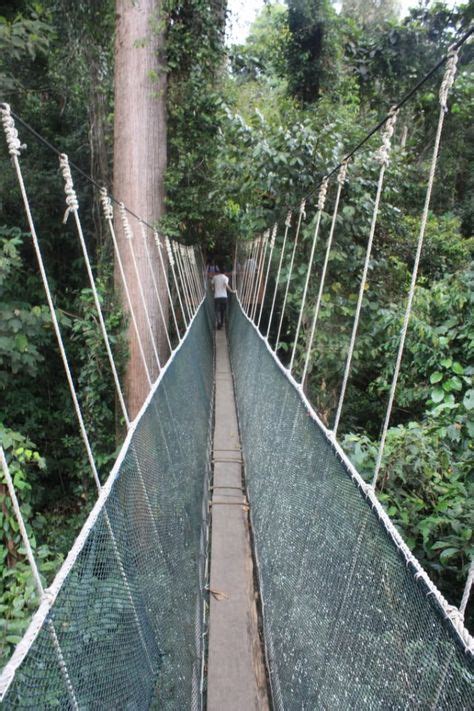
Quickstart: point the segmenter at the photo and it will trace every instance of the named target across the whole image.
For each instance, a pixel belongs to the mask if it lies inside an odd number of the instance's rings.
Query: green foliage
[[[168,146],[169,166],[166,179],[168,215],[163,221],[162,228],[170,235],[184,239],[189,243],[206,244],[214,240],[223,211],[220,196],[211,200],[209,195],[215,186],[217,146],[216,139],[219,129],[221,114],[221,99],[218,89],[219,70],[224,60],[223,49],[223,36],[225,17],[225,3],[219,2],[210,4],[202,0],[181,3],[177,0],[166,0],[165,10],[168,81]]]
[[[338,25],[335,12],[329,0],[288,0],[288,23],[289,37],[287,53],[288,85],[290,94],[305,103],[313,103],[320,98],[321,94],[329,90],[335,93],[340,59],[340,43],[338,35]]]
[[[14,647],[19,641],[29,622],[30,617],[37,607],[37,592],[29,564],[27,561],[18,523],[2,472],[0,479],[0,528],[2,532],[0,543],[0,665],[6,662]],[[0,445],[4,450],[19,502],[28,537],[33,549],[44,585],[62,560],[62,555],[53,554],[47,545],[38,545],[32,524],[33,512],[33,486],[39,483],[38,473],[45,470],[46,464],[33,443],[18,432],[0,426]]]
[[[380,499],[410,548],[448,598],[459,603],[462,587],[474,550],[472,530],[474,522],[470,503],[474,494],[474,484],[466,468],[459,464],[453,444],[452,435],[436,418],[428,417],[422,424],[414,422],[391,428],[388,433],[382,468],[379,477]],[[349,434],[342,443],[358,470],[369,482],[372,478],[378,445],[365,435]],[[472,444],[469,463],[472,467]]]

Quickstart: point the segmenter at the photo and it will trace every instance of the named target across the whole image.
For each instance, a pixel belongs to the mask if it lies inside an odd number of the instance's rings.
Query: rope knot
[[[299,211],[302,217],[302,219],[305,219],[306,217],[305,207],[306,203],[306,199],[302,199],[300,205]]]
[[[165,243],[167,251],[168,257],[169,262],[171,266],[174,266],[175,262],[174,257],[172,250],[171,243],[168,236],[165,236]]]
[[[319,211],[323,211],[325,204],[327,194],[329,178],[324,177],[320,186],[318,198],[317,208]]]
[[[270,242],[270,248],[273,250],[275,243],[276,236],[277,232],[277,223],[275,223],[272,230]]]
[[[287,216],[285,222],[285,226],[289,228],[291,227],[291,223],[292,213],[291,211],[288,211]]]
[[[59,160],[60,167],[65,184],[66,203],[67,207],[63,219],[63,224],[66,223],[70,213],[78,210],[79,205],[76,193],[74,187],[69,163],[68,156],[64,153],[60,155]]]
[[[113,220],[113,209],[111,200],[109,196],[105,187],[100,188],[100,199],[102,206],[105,219],[109,220]]]
[[[338,173],[337,180],[341,188],[344,184],[346,180],[348,166],[348,162],[347,160],[342,163]]]
[[[18,134],[13,117],[11,115],[11,110],[9,104],[3,103],[1,106],[2,122],[6,138],[9,153],[12,157],[16,156],[16,157],[20,156],[20,152],[26,148],[26,145],[21,143],[19,139]]]
[[[448,55],[444,77],[439,90],[439,99],[441,107],[443,108],[446,113],[447,109],[447,101],[449,92],[453,85],[457,68],[458,56],[458,49],[450,48]]]
[[[123,202],[119,202],[119,208],[124,234],[126,239],[131,240],[133,239],[133,234],[126,214],[126,210]]]
[[[387,166],[389,162],[391,147],[391,139],[393,135],[398,114],[398,110],[392,107],[389,114],[389,117],[386,122],[384,130],[382,134],[382,144],[376,154],[376,158],[381,165]]]

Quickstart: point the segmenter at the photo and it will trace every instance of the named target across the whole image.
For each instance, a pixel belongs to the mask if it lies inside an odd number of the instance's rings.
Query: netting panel
[[[466,654],[449,622],[445,620],[437,602],[427,595],[426,585],[415,577],[372,508],[332,446],[308,412],[296,389],[281,371],[266,346],[234,300],[230,328],[231,353],[262,598],[265,643],[274,703],[277,709],[417,708],[422,709],[469,709],[474,707],[474,659]]]
[[[206,307],[202,306],[186,339],[167,371],[134,433],[110,495],[59,593],[48,618],[53,623],[77,701],[80,709],[143,709],[155,706],[164,709],[198,708],[201,670],[203,568],[205,560],[206,501],[210,461],[210,415],[212,403],[213,339]],[[4,700],[6,708],[73,708],[53,644],[49,625],[46,621],[16,674]]]

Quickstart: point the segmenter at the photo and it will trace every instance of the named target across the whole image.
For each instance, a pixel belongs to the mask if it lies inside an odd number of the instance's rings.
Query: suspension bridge
[[[380,136],[378,184],[335,420],[327,428],[305,395],[304,384],[310,366],[344,183],[350,179],[352,151],[320,182],[313,218],[314,231],[289,364],[283,366],[277,355],[302,227],[311,208],[309,195],[285,219],[251,241],[236,245],[232,281],[237,294],[231,300],[227,334],[215,334],[213,309],[200,250],[163,237],[102,190],[101,203],[149,387],[148,396],[136,418],[129,417],[89,257],[68,157],[60,155],[68,218],[73,217],[127,433],[119,455],[105,483],[101,484],[56,311],[20,158],[24,150],[10,106],[1,106],[2,122],[81,435],[98,493],[95,505],[52,585],[44,589],[4,452],[0,449],[1,463],[41,602],[24,636],[0,676],[0,696],[5,708],[122,709],[240,709],[273,707],[277,709],[471,709],[474,704],[474,641],[463,623],[474,575],[472,564],[459,608],[448,604],[409,549],[378,500],[376,490],[409,324],[448,100],[462,41],[438,65],[446,64],[439,92],[439,116],[414,262],[378,454],[372,482],[363,481],[336,439],[358,335],[385,175],[390,163],[391,142],[401,102],[367,137]],[[114,227],[121,223],[137,274],[136,243],[141,239],[147,258],[156,249],[161,270],[151,280],[170,355],[163,363],[155,345],[150,363],[143,340],[155,341],[144,292],[130,294]],[[335,194],[314,305],[308,302],[315,255],[322,240],[322,217],[330,190]],[[307,328],[302,314],[312,314]],[[166,301],[157,285],[165,284]]]

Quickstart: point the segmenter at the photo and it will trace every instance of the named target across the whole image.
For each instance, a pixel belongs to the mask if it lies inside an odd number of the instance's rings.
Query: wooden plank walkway
[[[216,332],[216,384],[214,450],[214,472],[212,502],[212,523],[210,581],[209,652],[208,663],[208,711],[265,711],[269,708],[263,655],[259,635],[248,518],[248,507],[242,487],[242,474],[241,453],[232,377],[225,330]]]

